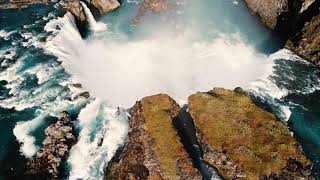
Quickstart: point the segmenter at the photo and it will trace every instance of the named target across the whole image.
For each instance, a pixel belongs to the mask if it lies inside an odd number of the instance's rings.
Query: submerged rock
[[[141,17],[148,11],[152,11],[154,13],[160,13],[160,12],[168,10],[169,6],[169,0],[144,0],[140,5],[137,15],[133,18],[132,22],[133,24],[137,24],[141,21]]]
[[[57,122],[51,125],[45,129],[45,133],[47,136],[44,142],[44,147],[37,153],[35,158],[27,162],[26,166],[26,170],[25,174],[27,179],[58,179],[61,175],[61,169],[63,164],[66,160],[69,154],[69,151],[76,141],[76,138],[74,134],[74,129],[70,118],[68,113],[62,112]]]
[[[310,174],[311,168],[311,163],[303,154],[301,148],[295,139],[291,136],[289,131],[286,126],[276,119],[271,113],[267,112],[253,104],[249,97],[238,88],[234,91],[216,88],[208,92],[194,94],[189,97],[189,105],[190,113],[194,120],[197,131],[197,136],[201,147],[203,151],[204,160],[217,168],[222,176],[226,179],[313,179]]]
[[[270,29],[280,36],[284,41],[287,41],[286,48],[290,49],[299,55],[315,64],[319,63],[320,55],[320,28],[319,24],[320,14],[320,0],[263,0],[265,1],[257,0],[245,0],[250,11],[254,14],[258,15],[263,23]]]
[[[105,179],[186,179],[201,179],[199,172],[193,167],[192,163],[184,149],[173,123],[174,118],[178,115],[180,108],[176,102],[168,96],[163,94],[147,97],[136,103],[131,112],[131,116],[127,142],[124,147],[121,153],[117,155],[113,159],[108,166]]]

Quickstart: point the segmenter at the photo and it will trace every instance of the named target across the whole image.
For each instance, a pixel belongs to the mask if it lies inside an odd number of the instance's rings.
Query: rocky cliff
[[[233,91],[217,88],[208,92],[194,94],[189,97],[189,112],[192,118],[185,118],[185,120],[194,122],[190,123],[184,122],[184,126],[194,123],[196,131],[183,132],[185,128],[176,128],[172,125],[181,117],[177,115],[183,112],[172,98],[163,94],[147,97],[136,103],[131,112],[130,126],[127,141],[122,150],[118,152],[109,165],[106,171],[106,179],[203,179],[200,173],[193,166],[181,142],[178,134],[185,134],[184,139],[193,137],[192,132],[198,140],[200,147],[203,160],[208,163],[210,167],[215,167],[220,175],[225,179],[314,179],[311,175],[312,164],[304,155],[298,142],[293,138],[285,125],[276,119],[274,115],[256,106],[240,87]]]
[[[100,16],[117,8],[121,5],[120,4],[118,1],[119,0],[83,0],[83,1],[89,8],[93,14],[93,15],[98,16]],[[72,13],[76,20],[78,28],[82,29],[87,22],[87,18],[85,14],[84,10],[80,3],[80,0],[68,0],[64,7],[66,10]]]
[[[258,15],[263,23],[285,41],[287,41],[286,48],[290,49],[302,57],[306,59],[315,64],[319,65],[320,53],[320,38],[319,34],[320,28],[319,24],[320,14],[320,1],[316,0],[263,0],[265,1],[257,0],[245,0],[249,9],[253,14]]]
[[[74,134],[74,129],[71,120],[67,112],[62,112],[57,122],[49,126],[45,131],[46,136],[44,143],[44,147],[37,153],[35,158],[27,162],[26,166],[25,179],[37,179],[41,180],[46,179],[58,179],[61,175],[61,169],[63,164],[66,160],[69,154],[69,151],[76,141],[76,138]]]
[[[163,94],[147,97],[136,103],[131,112],[131,116],[127,142],[124,147],[121,153],[116,156],[108,166],[106,174],[106,179],[187,179],[201,179],[199,172],[193,167],[192,163],[182,145],[177,132],[173,124],[174,119],[178,114],[180,109],[178,104],[168,96]]]
[[[239,88],[234,91],[216,88],[208,92],[194,94],[189,97],[189,105],[190,113],[194,120],[197,131],[197,136],[204,155],[204,159],[219,170],[220,174],[226,179],[312,179],[310,174],[311,168],[311,164],[303,154],[299,145],[295,139],[291,136],[289,130],[271,114],[256,106],[244,92]]]
[[[86,3],[89,7],[94,15],[98,16],[106,13],[118,8],[120,6],[120,2],[119,4],[118,0],[85,0]]]

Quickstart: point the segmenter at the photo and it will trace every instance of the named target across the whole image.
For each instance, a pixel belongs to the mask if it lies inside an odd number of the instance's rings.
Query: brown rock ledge
[[[309,160],[304,156],[298,143],[290,134],[289,130],[271,114],[254,105],[248,96],[237,88],[237,91],[226,90],[220,88],[216,88],[206,93],[197,93],[189,97],[189,102],[190,114],[192,115],[197,131],[197,136],[201,147],[204,153],[204,159],[219,170],[220,174],[226,179],[308,179],[313,179],[310,174],[311,164]]]
[[[179,105],[167,95],[162,94],[146,97],[136,103],[131,112],[131,116],[127,142],[124,147],[123,151],[110,162],[106,174],[106,179],[171,179],[201,179],[199,172],[193,167],[192,163],[182,145],[176,130],[172,122],[175,117],[177,116],[180,109]]]

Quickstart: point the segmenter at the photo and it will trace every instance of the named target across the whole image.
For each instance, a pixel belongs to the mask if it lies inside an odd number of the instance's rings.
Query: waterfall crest
[[[86,4],[81,1],[80,2],[80,3],[83,8],[89,24],[91,30],[95,32],[100,32],[106,30],[106,24],[105,24],[101,22],[96,22],[96,21],[93,15],[90,10],[87,6]]]

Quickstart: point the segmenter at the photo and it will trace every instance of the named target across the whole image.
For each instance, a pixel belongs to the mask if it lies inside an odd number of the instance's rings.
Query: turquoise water
[[[74,120],[81,111],[80,123],[76,122],[81,141],[76,148],[87,147],[91,149],[83,154],[90,155],[89,159],[81,159],[81,152],[75,149],[72,154],[74,158],[68,160],[66,176],[70,175],[73,178],[78,169],[87,169],[79,174],[83,178],[102,176],[98,168],[104,166],[105,161],[102,157],[112,157],[112,153],[122,142],[125,126],[113,117],[114,110],[108,106],[122,106],[128,108],[140,97],[161,92],[168,93],[183,105],[187,96],[197,91],[205,91],[215,86],[230,88],[243,85],[251,94],[258,104],[277,115],[279,119],[285,122],[301,144],[305,153],[315,164],[313,173],[320,180],[320,113],[319,109],[320,101],[320,73],[318,69],[303,62],[287,51],[278,52],[280,44],[260,23],[258,19],[249,14],[243,1],[226,0],[208,1],[176,1],[168,11],[160,15],[147,12],[136,25],[132,24],[132,19],[138,12],[139,1],[133,2],[123,2],[122,7],[98,19],[107,25],[107,30],[100,32],[89,32],[85,40],[73,39],[77,34],[67,34],[62,37],[57,54],[48,55],[45,41],[50,41],[56,32],[48,32],[44,30],[45,25],[62,12],[52,7],[36,6],[20,11],[0,11],[0,59],[5,58],[8,64],[0,70],[0,177],[7,178],[22,171],[20,166],[27,155],[33,155],[42,145],[44,130],[55,118],[60,111],[66,110],[72,114]],[[81,82],[94,96],[104,100],[73,100],[77,93],[70,84]],[[106,153],[94,145],[101,132],[104,137],[108,131],[120,140],[114,145],[113,141],[105,142]],[[15,140],[21,138],[27,145],[19,151]],[[61,56],[67,57],[61,62]],[[20,126],[17,122],[26,122]],[[13,55],[11,59],[8,53]],[[100,155],[95,156],[93,152]],[[95,164],[90,161],[99,162]]]

